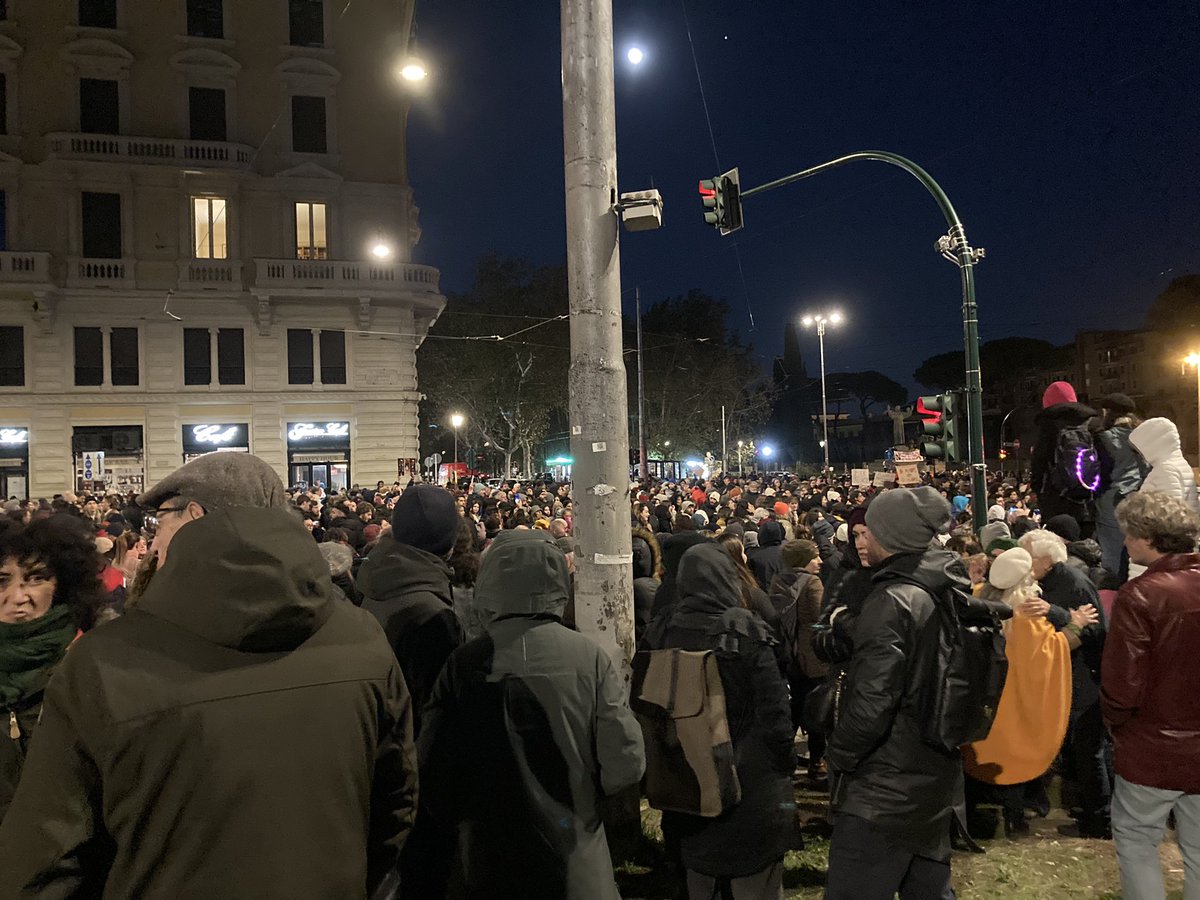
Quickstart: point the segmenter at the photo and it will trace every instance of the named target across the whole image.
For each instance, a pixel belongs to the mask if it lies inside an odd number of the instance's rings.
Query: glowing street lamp
[[[378,260],[386,260],[391,258],[393,254],[392,246],[381,240],[375,243],[371,248],[371,255]]]
[[[465,418],[462,414],[454,413],[451,417],[451,422],[454,432],[454,461],[457,466],[459,460],[458,453],[458,440],[459,430],[465,422]]]
[[[832,311],[828,315],[820,313],[805,315],[801,321],[804,328],[810,328],[815,325],[819,340],[820,352],[823,439],[821,443],[824,459],[824,473],[827,477],[830,468],[830,457],[828,427],[826,374],[824,343],[824,338],[827,325],[840,325],[846,320],[840,311]]]
[[[1185,357],[1184,362],[1196,368],[1197,376],[1197,400],[1198,422],[1198,453],[1200,453],[1200,353],[1194,352]],[[1198,456],[1198,464],[1200,464],[1200,456]]]
[[[408,57],[397,70],[399,76],[404,80],[410,82],[420,82],[425,80],[428,76],[428,69],[422,60],[416,57]]]

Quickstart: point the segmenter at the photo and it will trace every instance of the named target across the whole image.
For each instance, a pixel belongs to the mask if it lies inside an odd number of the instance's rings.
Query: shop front
[[[103,425],[99,426],[74,426],[72,441],[76,491],[94,493],[141,493],[145,488],[144,429],[140,425]]]
[[[182,425],[182,440],[183,458],[184,464],[210,452],[250,452],[249,435],[250,431],[248,423],[201,423]]]
[[[0,499],[6,500],[14,498],[22,500],[28,499],[29,473],[29,431],[26,427],[0,426]]]
[[[350,423],[346,421],[321,422],[307,421],[303,422],[288,422],[287,428],[288,469],[290,485],[308,487],[323,486],[329,491],[345,490],[349,485],[351,443],[350,438]]]

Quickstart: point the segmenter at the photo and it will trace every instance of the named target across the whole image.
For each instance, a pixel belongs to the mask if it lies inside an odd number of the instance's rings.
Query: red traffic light
[[[716,194],[715,186],[706,186],[714,183],[710,180],[700,180],[698,186],[698,191],[701,197],[706,198],[715,198]]]
[[[940,423],[942,418],[942,412],[928,409],[922,396],[917,399],[916,410],[918,415],[924,418],[930,423]]]

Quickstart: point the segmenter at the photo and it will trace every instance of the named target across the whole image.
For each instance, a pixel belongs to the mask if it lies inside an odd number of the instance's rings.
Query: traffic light
[[[961,398],[959,394],[952,393],[918,397],[917,410],[923,421],[923,434],[931,439],[922,443],[921,448],[923,454],[930,460],[942,460],[946,462],[960,461],[959,426],[958,418],[960,414]]]
[[[715,178],[700,180],[698,189],[705,210],[704,217],[706,223],[719,229],[722,235],[727,235],[742,228],[743,224],[740,194],[740,181],[737,167]]]

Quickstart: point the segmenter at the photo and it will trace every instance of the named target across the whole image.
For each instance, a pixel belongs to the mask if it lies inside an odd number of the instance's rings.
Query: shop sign
[[[0,444],[11,445],[24,444],[28,444],[28,430],[19,428],[0,428]]]
[[[292,423],[287,434],[289,442],[302,442],[317,439],[342,438],[349,439],[349,422],[329,422],[320,424],[308,423]]]
[[[244,426],[238,425],[210,424],[192,425],[192,437],[195,443],[199,444],[224,445],[243,445],[242,430]]]

